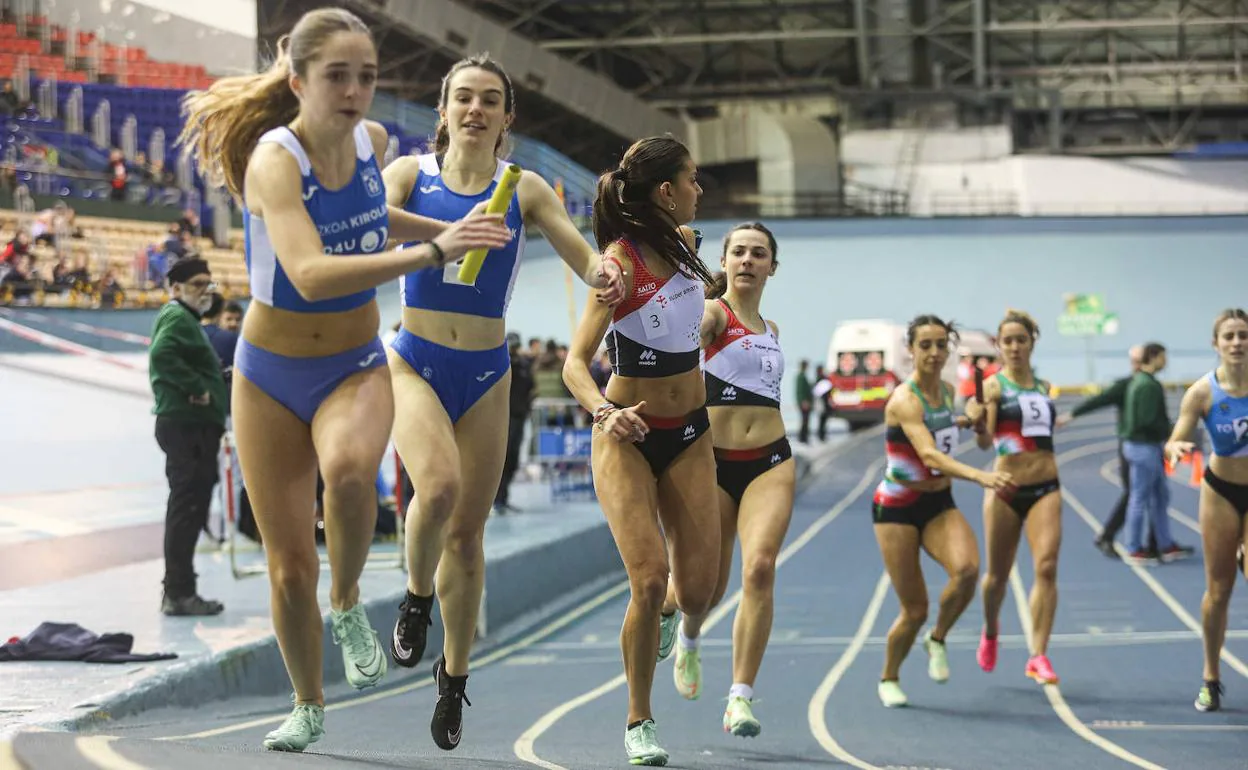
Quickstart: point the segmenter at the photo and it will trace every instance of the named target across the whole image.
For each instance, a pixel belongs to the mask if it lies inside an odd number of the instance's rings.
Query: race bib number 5
[[[956,444],[959,429],[955,426],[942,428],[934,432],[933,437],[937,447],[943,454],[950,455]],[[938,476],[942,475],[937,469],[929,469],[932,476]]]
[[[1046,436],[1051,435],[1051,408],[1047,398],[1041,395],[1033,393],[1023,393],[1018,396],[1022,417],[1021,435],[1025,437]]]

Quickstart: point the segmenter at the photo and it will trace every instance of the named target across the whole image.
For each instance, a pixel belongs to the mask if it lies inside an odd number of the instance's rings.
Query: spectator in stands
[[[571,400],[571,394],[563,379],[562,373],[564,359],[559,358],[557,342],[552,339],[547,341],[545,349],[542,354],[533,364],[533,377],[535,397],[539,399],[560,400]],[[570,424],[571,411],[563,408],[547,407],[545,424],[549,426]]]
[[[15,264],[18,256],[29,255],[31,248],[31,237],[29,232],[25,228],[21,228],[16,231],[14,236],[5,247],[0,259],[11,266]]]
[[[193,237],[199,234],[200,228],[200,220],[197,212],[192,208],[187,207],[184,211],[182,217],[176,222],[179,232]]]
[[[169,486],[165,538],[165,576],[161,612],[171,616],[202,616],[219,614],[224,608],[221,603],[199,597],[193,563],[196,542],[207,521],[213,490],[218,479],[217,453],[226,422],[227,393],[219,359],[200,327],[201,314],[210,307],[214,285],[207,263],[201,260],[184,260],[173,265],[167,276],[174,299],[160,310],[154,326],[149,354],[149,375],[155,399],[156,438],[166,457],[165,470]]]
[[[807,374],[810,360],[803,359],[799,361],[798,370],[795,377],[795,399],[800,411],[800,424],[798,441],[802,443],[809,443],[809,424],[814,402],[814,398],[812,390],[812,384]]]
[[[125,292],[120,283],[115,268],[109,267],[97,282],[96,290],[101,307],[118,307],[124,302]]]
[[[32,257],[28,254],[24,254],[17,257],[15,262],[10,270],[4,274],[2,281],[5,286],[12,294],[13,300],[25,304],[33,294],[36,287],[36,279],[32,264]]]
[[[76,284],[76,275],[70,263],[69,258],[62,253],[52,271],[52,281],[53,289],[58,293],[63,294],[73,289]]]
[[[21,110],[23,106],[19,96],[14,89],[13,80],[6,79],[0,92],[0,116],[11,117],[18,114]]]
[[[169,252],[155,244],[149,244],[146,248],[143,258],[146,264],[145,278],[146,284],[157,286],[163,286],[164,278],[169,262]]]
[[[612,372],[609,355],[604,348],[590,365],[590,374],[593,380],[600,390],[604,394]],[[566,354],[563,359],[566,360]]]
[[[110,153],[107,170],[110,177],[110,199],[114,201],[125,201],[128,181],[128,171],[123,152],[119,149],[114,148]]]
[[[495,496],[494,507],[498,513],[517,512],[516,508],[509,503],[509,487],[519,466],[520,452],[534,394],[534,384],[530,360],[521,351],[520,336],[512,331],[506,338],[509,352],[512,375],[510,390],[508,433],[506,455],[498,491]]]
[[[241,328],[243,315],[243,307],[237,301],[231,301],[226,303],[222,311],[218,325],[224,330],[232,332],[239,332]]]

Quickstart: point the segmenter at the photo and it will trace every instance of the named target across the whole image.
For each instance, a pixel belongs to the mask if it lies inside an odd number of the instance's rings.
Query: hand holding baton
[[[484,213],[492,215],[503,215],[507,212],[521,176],[522,169],[518,165],[512,164],[504,172],[496,187]],[[482,267],[487,252],[486,249],[474,249],[466,254],[458,272],[458,280],[463,284],[474,285]]]

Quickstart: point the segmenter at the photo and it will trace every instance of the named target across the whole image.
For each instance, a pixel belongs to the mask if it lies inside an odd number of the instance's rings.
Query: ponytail
[[[251,156],[261,136],[269,130],[289,123],[298,115],[300,103],[289,86],[290,68],[287,37],[279,41],[279,56],[266,71],[258,74],[220,78],[205,91],[191,91],[184,97],[182,107],[185,123],[177,142],[190,152],[205,179],[214,186],[224,185],[241,202],[246,171]]]
[[[725,271],[716,271],[712,277],[712,282],[705,288],[705,299],[719,299],[725,295],[727,288],[727,276]]]
[[[591,223],[600,252],[619,239],[625,238],[650,247],[660,259],[671,267],[701,279],[706,284],[714,284],[715,278],[689,245],[674,219],[655,205],[650,196],[653,190],[665,181],[674,179],[689,158],[688,150],[678,141],[670,137],[652,137],[638,141],[626,153],[619,168],[599,176]]]

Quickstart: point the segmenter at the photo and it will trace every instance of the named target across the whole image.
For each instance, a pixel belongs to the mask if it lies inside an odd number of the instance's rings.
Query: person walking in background
[[[189,258],[173,264],[167,275],[173,299],[160,309],[154,325],[149,353],[149,378],[155,401],[155,437],[166,458],[165,471],[169,486],[164,539],[165,574],[161,613],[171,616],[209,616],[222,613],[224,605],[198,596],[193,558],[199,535],[206,525],[213,491],[218,479],[217,452],[226,422],[228,393],[217,354],[200,326],[201,316],[212,305],[214,284],[206,261]]]
[[[1145,344],[1139,370],[1132,376],[1124,398],[1126,418],[1123,428],[1123,455],[1129,464],[1129,494],[1126,517],[1128,562],[1135,564],[1154,564],[1158,562],[1144,550],[1143,537],[1146,518],[1156,538],[1160,560],[1167,563],[1193,554],[1193,548],[1178,545],[1171,537],[1169,525],[1169,486],[1164,467],[1163,447],[1170,435],[1172,426],[1167,413],[1164,388],[1155,376],[1166,366],[1166,348],[1158,342]]]
[[[1131,374],[1117,380],[1098,395],[1088,398],[1077,406],[1069,413],[1058,417],[1056,425],[1061,429],[1076,418],[1113,405],[1117,410],[1118,455],[1122,492],[1103,528],[1102,532],[1094,541],[1094,546],[1109,558],[1119,558],[1114,546],[1115,537],[1125,524],[1130,488],[1130,467],[1123,454],[1123,443],[1125,416],[1125,397],[1128,385],[1139,368],[1143,359],[1144,347],[1137,344],[1129,349]],[[1153,558],[1158,557],[1155,534],[1150,529],[1148,553]]]
[[[795,378],[795,399],[800,412],[800,423],[798,441],[802,443],[809,443],[809,424],[814,401],[811,382],[807,374],[809,362],[806,358],[799,361],[798,371]]]
[[[521,447],[534,393],[534,383],[530,359],[521,351],[521,338],[513,331],[506,336],[512,374],[510,389],[508,432],[506,455],[499,487],[495,497],[494,508],[499,514],[519,511],[509,503],[509,489],[519,465]]]
[[[822,365],[816,365],[812,387],[812,395],[819,405],[820,409],[818,428],[818,438],[820,442],[826,441],[827,423],[833,415],[832,399],[833,395],[833,387],[831,382],[828,378]]]

